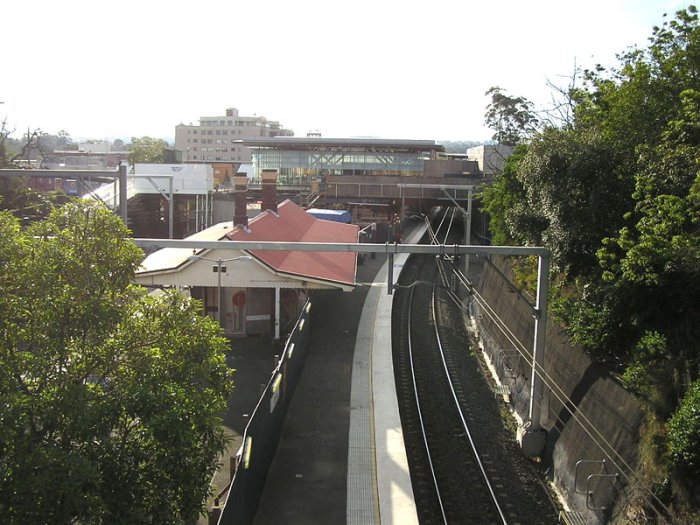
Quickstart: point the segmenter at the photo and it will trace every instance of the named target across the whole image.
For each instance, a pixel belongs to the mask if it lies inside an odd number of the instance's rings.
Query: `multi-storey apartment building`
[[[226,162],[232,163],[251,162],[252,156],[250,149],[241,143],[241,139],[251,139],[264,137],[287,136],[294,136],[293,131],[284,128],[279,122],[268,120],[264,117],[260,116],[247,117],[239,115],[238,108],[227,108],[224,116],[206,117],[201,117],[198,125],[191,125],[180,124],[176,126],[175,141],[175,149],[181,151],[183,162],[203,162],[207,163]]]

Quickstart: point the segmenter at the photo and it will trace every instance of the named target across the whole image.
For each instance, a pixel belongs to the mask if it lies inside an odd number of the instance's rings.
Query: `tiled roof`
[[[227,234],[228,239],[243,241],[317,242],[357,243],[359,226],[326,221],[315,218],[291,201],[287,200],[278,205],[277,213],[266,211],[250,220],[247,231],[239,227]],[[276,271],[297,276],[354,285],[357,258],[355,252],[320,252],[252,250],[250,253]]]

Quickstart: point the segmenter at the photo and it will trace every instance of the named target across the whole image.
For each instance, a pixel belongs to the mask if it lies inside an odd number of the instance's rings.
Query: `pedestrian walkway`
[[[227,488],[231,479],[231,458],[234,458],[242,443],[242,437],[249,418],[258,402],[261,393],[267,383],[276,364],[276,356],[281,350],[274,344],[270,335],[231,339],[231,347],[226,357],[229,367],[233,369],[234,391],[227,404],[227,408],[223,416],[224,430],[229,440],[226,448],[219,457],[219,468],[215,473],[211,482],[212,495],[207,502],[207,508],[212,509],[215,497]],[[208,525],[209,521],[207,516],[201,516],[197,525]]]
[[[387,256],[376,256],[358,267],[358,282],[363,283],[350,293],[322,291],[312,293],[312,332],[307,362],[289,408],[277,453],[270,469],[254,525],[290,524],[309,525],[320,524],[418,524],[396,398],[391,345],[391,308],[393,296],[387,294]],[[395,255],[393,278],[398,277],[407,255]],[[424,225],[405,240],[409,243],[417,243],[424,231]]]
[[[388,260],[377,275],[365,301],[356,342],[352,383],[350,432],[348,456],[347,511],[346,522],[350,525],[406,524],[410,525],[418,523],[396,394],[392,354],[391,323],[393,295],[387,294]],[[408,255],[396,255],[393,262],[393,286],[397,279]],[[412,232],[405,241],[410,244],[417,243],[425,232],[425,227],[419,227]]]
[[[289,408],[275,458],[270,469],[254,523],[258,525],[298,524],[321,525],[345,523],[348,443],[350,412],[351,378],[355,345],[362,308],[370,286],[360,285],[352,292],[326,291],[313,291],[311,298],[312,329],[306,363]],[[384,257],[368,258],[358,268],[358,281],[372,283],[374,276],[383,263]]]

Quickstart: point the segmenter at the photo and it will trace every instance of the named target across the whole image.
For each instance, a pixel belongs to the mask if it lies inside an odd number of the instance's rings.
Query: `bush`
[[[696,380],[690,387],[677,411],[672,416],[667,424],[668,434],[668,449],[671,463],[682,472],[689,481],[700,481],[700,380]]]

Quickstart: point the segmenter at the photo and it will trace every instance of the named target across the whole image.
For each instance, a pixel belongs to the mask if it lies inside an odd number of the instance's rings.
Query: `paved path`
[[[307,361],[287,414],[281,441],[269,473],[254,525],[283,525],[287,524],[314,525],[342,524],[346,522],[348,444],[352,366],[359,321],[369,286],[359,286],[352,292],[318,291],[312,293],[312,333]],[[384,261],[383,256],[367,257],[364,263],[358,266],[358,282],[370,282]]]

